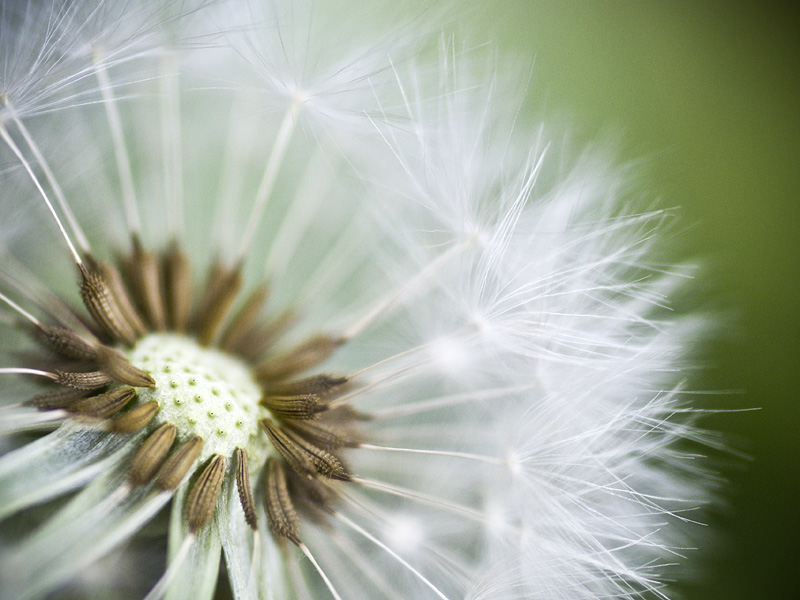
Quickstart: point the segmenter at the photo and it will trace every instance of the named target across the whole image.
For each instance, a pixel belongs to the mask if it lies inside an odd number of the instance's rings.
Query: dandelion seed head
[[[661,595],[666,563],[684,551],[684,532],[707,497],[704,471],[681,444],[702,441],[677,376],[688,368],[687,348],[700,329],[697,320],[669,313],[669,298],[685,279],[683,268],[664,267],[652,258],[669,216],[664,211],[635,212],[626,203],[636,192],[602,150],[571,161],[547,143],[548,132],[520,116],[526,78],[492,53],[431,32],[426,14],[395,29],[343,23],[338,7],[311,2],[124,2],[4,2],[0,29],[0,160],[0,336],[0,411],[0,590],[28,600],[116,580],[102,557],[118,551],[129,566],[142,546],[160,541],[168,564],[137,573],[153,598],[211,598],[221,569],[234,598],[554,599]]]

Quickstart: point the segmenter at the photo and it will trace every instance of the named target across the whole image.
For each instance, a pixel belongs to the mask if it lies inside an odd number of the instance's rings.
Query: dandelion
[[[336,26],[337,14],[315,3],[166,3],[51,0],[47,3],[5,2],[0,9],[0,215],[1,422],[0,429],[0,590],[3,598],[34,599],[57,593],[110,593],[149,598],[209,598],[227,585],[235,598],[530,598],[663,597],[670,564],[682,561],[686,524],[707,493],[702,472],[678,441],[700,439],[681,391],[688,344],[700,325],[689,317],[667,315],[668,296],[685,277],[651,261],[652,247],[669,215],[661,211],[627,214],[625,175],[588,156],[564,170],[542,133],[518,120],[520,95],[509,69],[445,36],[437,50],[426,46],[420,22],[376,42]]]

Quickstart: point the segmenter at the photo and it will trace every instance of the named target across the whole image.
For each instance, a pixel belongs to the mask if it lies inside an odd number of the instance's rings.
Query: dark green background
[[[723,471],[729,483],[722,493],[728,507],[710,516],[710,526],[721,538],[689,556],[699,571],[697,582],[682,587],[688,599],[798,598],[797,574],[800,569],[800,416],[799,403],[800,301],[800,88],[798,81],[800,23],[791,5],[747,2],[546,2],[509,0],[476,8],[468,18],[505,51],[517,51],[524,63],[535,57],[529,107],[531,114],[570,123],[573,141],[581,143],[613,138],[622,162],[637,161],[646,194],[664,207],[679,207],[686,230],[675,239],[676,258],[698,259],[704,266],[696,283],[700,304],[722,316],[723,336],[710,342],[703,353],[708,365],[694,388],[738,392],[698,398],[700,404],[715,408],[761,407],[759,411],[714,415],[703,423],[726,433],[730,444],[750,455],[750,460],[730,459]]]

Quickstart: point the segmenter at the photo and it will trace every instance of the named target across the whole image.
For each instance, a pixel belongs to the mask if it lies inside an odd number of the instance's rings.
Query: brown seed
[[[80,268],[82,278],[80,291],[83,302],[95,321],[113,340],[122,342],[129,346],[134,344],[139,334],[134,328],[124,310],[121,306],[120,297],[126,297],[126,293],[112,289],[123,285],[121,281],[117,282],[118,274],[111,266],[103,264],[96,270],[89,270],[82,264]],[[112,279],[113,283],[108,281],[108,276]]]
[[[121,274],[115,266],[105,262],[98,262],[97,267],[98,271],[108,284],[117,302],[122,315],[128,322],[139,337],[143,336],[147,333],[147,329],[142,318],[135,306],[129,292],[126,287]]]
[[[257,528],[257,517],[255,509],[255,503],[250,485],[249,470],[247,451],[237,447],[236,451],[237,467],[236,478],[238,494],[247,524],[255,531]]]
[[[293,501],[297,512],[321,524],[327,523],[327,518],[333,513],[333,503],[337,496],[335,490],[323,480],[316,478],[312,479],[302,476],[291,470],[285,472],[289,494]]]
[[[331,408],[324,413],[322,421],[324,425],[334,431],[339,438],[344,442],[344,447],[356,447],[360,441],[364,441],[364,436],[360,428],[360,423],[371,420],[371,416],[365,413],[360,412],[347,405],[341,404]]]
[[[269,419],[262,419],[261,424],[271,442],[292,469],[301,474],[312,477],[318,474],[328,478],[346,481],[350,480],[350,476],[346,471],[337,457],[327,451],[317,447],[313,444],[303,439],[292,431],[277,426]]]
[[[318,397],[314,395],[305,395],[288,397],[268,396],[261,400],[261,404],[270,410],[273,416],[283,419],[295,419],[304,420],[313,418],[319,413],[325,410],[325,405],[320,402]]]
[[[318,335],[285,354],[273,359],[269,359],[256,369],[256,375],[262,381],[266,382],[279,381],[311,368],[329,357],[345,340],[325,335]]]
[[[70,406],[69,410],[89,416],[105,419],[117,413],[136,396],[136,391],[132,388],[119,388],[108,392],[80,400]]]
[[[135,485],[143,485],[150,481],[164,460],[176,436],[176,427],[168,423],[163,425],[148,437],[139,449],[131,461],[130,474],[130,482]]]
[[[342,464],[341,460],[331,452],[320,448],[314,444],[303,439],[295,433],[288,430],[284,430],[287,436],[291,438],[297,445],[302,447],[312,458],[313,463],[317,473],[325,477],[342,481],[349,481],[351,478]]]
[[[284,432],[269,419],[263,419],[260,423],[272,444],[286,461],[289,466],[295,471],[305,476],[310,477],[316,475],[316,469],[310,456],[300,447],[293,443],[291,439],[286,436]]]
[[[55,352],[66,358],[82,361],[91,361],[96,360],[96,351],[93,344],[66,327],[47,325],[42,325],[38,327],[39,337],[45,341]]]
[[[70,387],[83,390],[94,390],[105,386],[109,384],[113,381],[109,375],[102,371],[86,372],[66,372],[55,370],[53,379],[56,383]]]
[[[230,352],[235,350],[238,345],[257,319],[263,307],[268,294],[268,289],[265,285],[261,285],[251,294],[245,304],[233,318],[229,327],[225,333],[220,344],[222,349]]]
[[[271,383],[266,389],[267,396],[283,396],[314,395],[322,397],[335,391],[349,381],[347,377],[337,377],[325,374],[321,374],[298,380],[281,383]]]
[[[230,270],[219,260],[215,260],[209,270],[206,280],[203,295],[199,306],[197,306],[191,318],[193,328],[197,328],[199,322],[207,311],[212,302],[213,298],[218,294]]]
[[[240,264],[230,268],[217,264],[211,274],[207,293],[193,320],[199,341],[202,345],[207,346],[214,340],[221,326],[243,283],[243,279]]]
[[[158,412],[160,408],[158,402],[154,400],[138,406],[115,418],[109,425],[109,430],[116,433],[129,433],[137,431],[148,425]]]
[[[155,388],[155,381],[150,375],[130,364],[123,354],[115,349],[105,346],[99,346],[97,350],[97,358],[104,372],[108,374],[115,382],[136,387],[144,387]]]
[[[74,388],[65,387],[38,394],[29,400],[24,401],[25,406],[34,406],[41,410],[52,410],[58,408],[66,408],[75,401],[88,396],[91,392],[88,390],[81,390]]]
[[[352,446],[356,445],[344,437],[331,426],[323,423],[308,421],[288,420],[283,424],[304,439],[318,447],[327,450],[337,450],[347,446]]]
[[[312,458],[317,473],[325,477],[342,481],[349,481],[351,477],[347,472],[340,459],[333,453],[319,447],[309,441],[304,439],[292,430],[284,429],[285,434],[292,439],[294,443],[303,448]]]
[[[172,490],[176,489],[186,474],[199,456],[203,446],[203,439],[199,436],[195,435],[191,439],[176,450],[165,462],[155,482],[156,486],[163,490]]]
[[[180,333],[185,332],[189,321],[191,306],[191,269],[188,258],[178,245],[177,241],[173,241],[164,259],[165,283],[169,324],[171,328]]]
[[[278,536],[289,540],[297,545],[301,544],[299,534],[299,521],[287,488],[286,477],[282,466],[276,459],[270,459],[267,466],[267,474],[265,490],[265,509],[272,530]]]
[[[49,410],[53,409],[66,408],[76,401],[87,396],[91,392],[88,390],[84,390],[68,387],[62,387],[38,395],[23,403],[26,405],[33,406],[42,410]]]
[[[127,261],[127,273],[133,291],[138,301],[150,326],[159,331],[166,329],[166,308],[162,286],[160,262],[154,254],[143,247],[139,239],[136,235],[133,240],[134,251]]]
[[[192,487],[187,498],[185,506],[185,517],[190,531],[195,532],[207,525],[213,516],[225,472],[225,457],[216,454],[202,472]]]
[[[267,322],[253,325],[231,351],[251,362],[260,362],[265,354],[280,338],[289,328],[296,319],[295,310],[287,309],[274,318]]]

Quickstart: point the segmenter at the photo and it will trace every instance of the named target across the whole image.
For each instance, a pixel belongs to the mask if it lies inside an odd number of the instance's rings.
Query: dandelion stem
[[[303,304],[306,311],[310,313],[314,311],[314,305],[320,303],[325,296],[323,292],[328,291],[341,282],[349,272],[354,272],[359,266],[359,260],[354,261],[353,256],[363,237],[364,224],[356,219],[344,228],[337,239],[329,248],[325,255],[308,275],[304,284],[295,294],[295,304]]]
[[[392,485],[358,476],[353,476],[351,481],[362,486],[391,494],[403,498],[442,508],[450,512],[464,516],[480,523],[485,523],[486,519],[483,514],[475,510],[465,506],[428,495],[398,487]]]
[[[439,589],[416,569],[396,553],[383,543],[358,525],[339,512],[333,512],[333,516],[385,551],[423,582],[427,586],[442,600],[449,600]]]
[[[401,417],[450,407],[465,403],[492,400],[531,389],[532,385],[505,387],[484,390],[480,390],[440,397],[432,400],[378,410],[370,413],[372,419],[383,419]]]
[[[34,375],[48,378],[52,380],[56,380],[57,378],[54,374],[44,371],[36,369],[15,367],[5,367],[0,369],[0,374]]]
[[[274,143],[255,197],[241,245],[235,260],[235,264],[242,262],[248,251],[272,191],[287,148],[295,127],[298,113],[302,105],[294,100],[289,106],[284,116]]]
[[[185,538],[176,554],[170,562],[165,572],[159,580],[145,597],[144,600],[160,600],[166,595],[169,586],[179,570],[185,562],[196,537],[194,533],[189,533]]]
[[[361,383],[353,390],[328,402],[327,406],[331,409],[345,405],[362,397],[368,393],[396,384],[415,374],[419,368],[426,364],[424,356],[412,362],[408,362],[403,365],[392,370],[381,374],[380,378],[374,378],[368,382]],[[370,412],[370,420],[373,420],[373,413]],[[397,357],[397,356],[386,359],[390,360]],[[426,347],[426,344],[420,347]]]
[[[41,310],[61,323],[77,332],[82,332],[83,336],[95,339],[94,335],[88,330],[86,326],[63,300],[54,294],[28,269],[4,248],[0,245],[0,279],[37,306]]]
[[[165,197],[170,208],[169,213],[170,226],[175,239],[179,239],[183,222],[183,189],[181,139],[181,121],[179,75],[177,67],[177,57],[172,54],[166,54],[162,60],[161,96],[162,145]]]
[[[3,414],[13,407],[4,407],[0,416],[0,433],[7,433],[12,432],[17,433],[29,430],[34,430],[51,423],[55,421],[59,421],[69,416],[68,410],[54,410],[43,412],[36,410],[33,412],[20,412],[8,414]]]
[[[339,556],[350,558],[351,562],[360,569],[379,590],[382,598],[394,600],[407,600],[407,598],[400,596],[398,592],[385,578],[381,572],[367,560],[356,560],[361,551],[354,542],[340,532],[336,530],[331,529],[330,533],[331,539],[340,549]]]
[[[299,600],[311,600],[311,594],[299,568],[299,562],[295,555],[288,556],[290,555],[284,551],[284,556],[286,559],[286,570],[291,580],[292,589]]]
[[[24,124],[17,116],[9,104],[8,106],[11,111],[11,117],[43,171],[48,182],[55,195],[76,240],[78,245],[84,253],[90,253],[90,247],[89,243],[68,203],[61,187],[58,183],[47,161],[33,138]]]
[[[259,130],[255,122],[242,117],[247,105],[245,94],[235,96],[232,102],[228,124],[226,128],[227,133],[221,158],[221,167],[212,222],[214,227],[213,235],[217,242],[224,247],[228,245],[222,241],[230,238],[235,228],[235,217],[239,210],[245,173],[244,166],[254,153],[255,137]],[[238,240],[238,229],[236,235]]]
[[[315,559],[305,544],[301,543],[297,545],[309,560],[322,578],[326,586],[336,600],[342,600],[341,596],[337,592],[332,583]]]
[[[388,363],[426,348],[431,344],[425,343],[395,354],[352,373],[347,376],[347,380],[351,380],[362,375],[367,372]]]
[[[125,482],[110,494],[103,500],[95,506],[92,517],[99,521],[110,513],[116,508],[121,505],[123,501],[127,499],[132,491],[132,487],[129,483]]]
[[[279,230],[267,254],[265,271],[271,280],[279,280],[291,258],[295,253],[295,249],[303,238],[329,188],[334,166],[326,164],[325,153],[322,149],[318,149],[313,156],[301,179],[302,185],[295,195],[282,222]]]
[[[137,209],[131,169],[123,131],[112,88],[108,75],[99,53],[95,53],[94,62],[95,75],[99,83],[114,148],[120,181],[124,208],[129,229],[132,237],[140,237],[141,227]]]
[[[18,158],[28,174],[45,202],[70,250],[77,265],[82,265],[83,263],[78,253],[44,189],[33,171],[31,166],[9,134],[4,125],[0,123],[0,135],[12,151]]]
[[[447,457],[459,458],[503,466],[507,465],[507,462],[499,458],[471,453],[453,451],[431,450],[404,448],[383,446],[368,444],[360,444],[356,447],[363,449],[381,451],[440,456]]]
[[[258,572],[261,561],[261,536],[257,530],[253,536],[253,548],[250,565],[250,570],[247,583],[248,597],[256,598],[258,597],[257,590],[259,583]]]
[[[414,294],[443,266],[453,257],[471,244],[470,239],[449,248],[426,265],[402,286],[398,289],[394,289],[381,299],[359,320],[348,328],[342,336],[345,339],[351,339],[362,332],[384,313]]]
[[[423,363],[424,359],[419,360],[395,369],[387,374],[384,374],[380,379],[374,380],[352,392],[344,395],[329,402],[328,407],[332,409],[347,404],[352,400],[363,394],[366,391],[374,389],[408,373]],[[351,381],[369,371],[389,363],[400,358],[413,354],[428,347],[430,344],[425,343],[409,349],[381,360],[373,364],[363,368],[346,376],[346,381]]]
[[[331,409],[346,405],[369,392],[371,392],[402,380],[412,374],[424,361],[420,361],[398,368],[384,375],[379,379],[374,379],[368,383],[359,385],[355,390],[332,400],[327,403],[328,408]],[[348,381],[352,380],[348,378]]]
[[[23,309],[18,305],[11,300],[6,296],[0,292],[0,299],[7,303],[10,307],[18,312],[38,327],[41,327],[41,322],[32,315]]]

